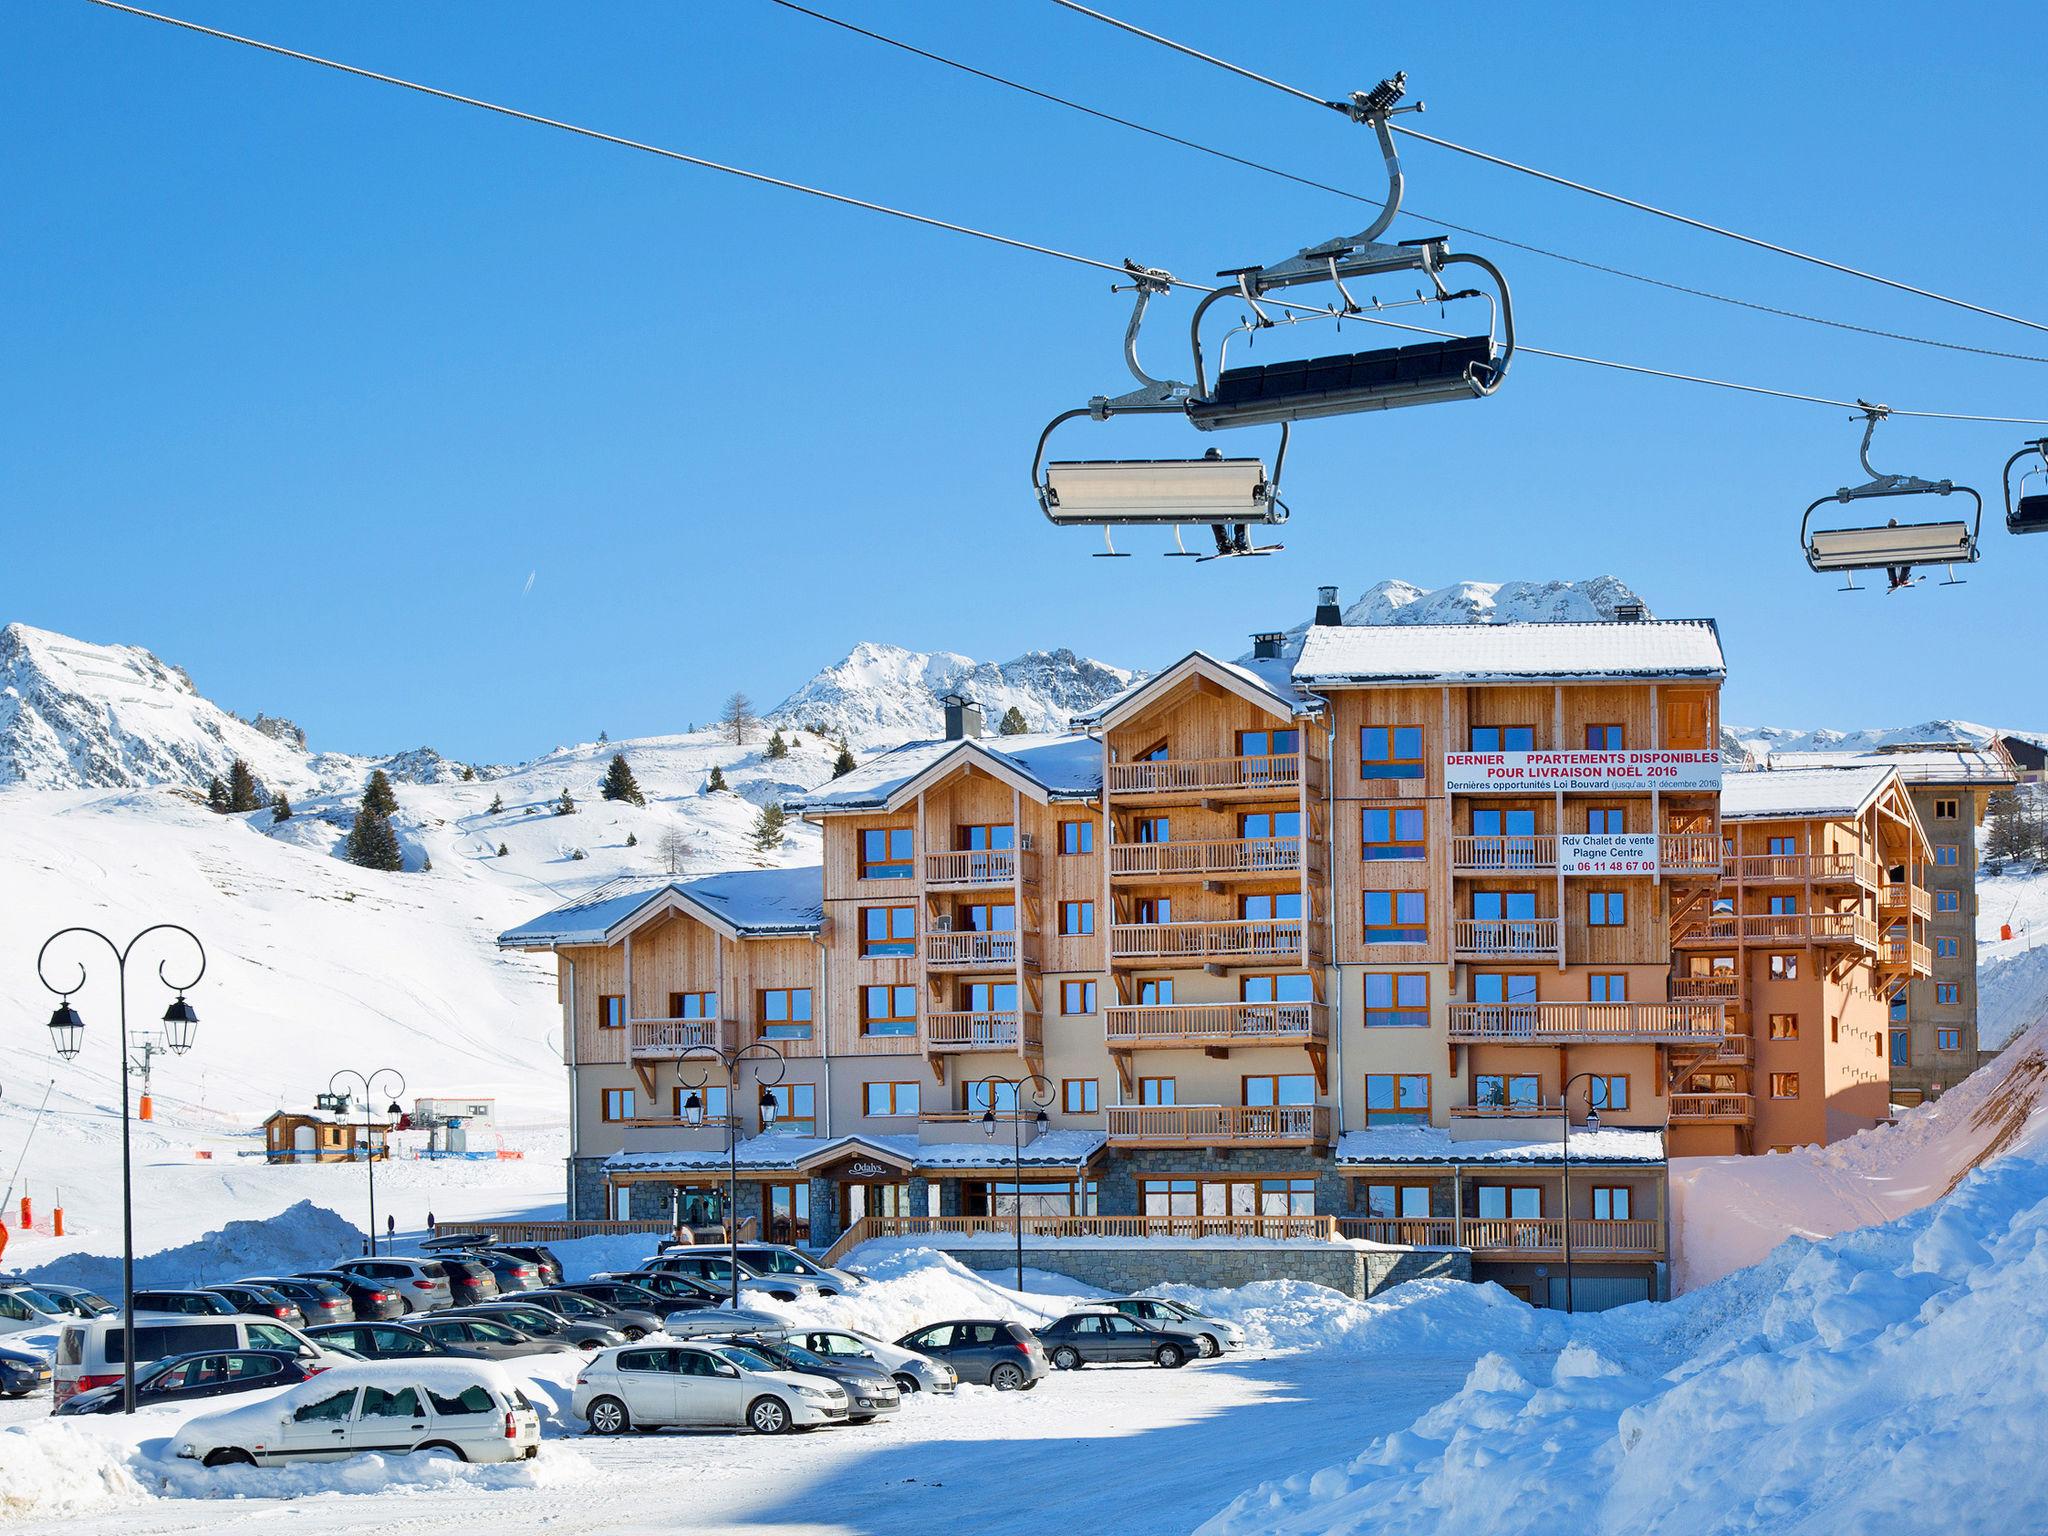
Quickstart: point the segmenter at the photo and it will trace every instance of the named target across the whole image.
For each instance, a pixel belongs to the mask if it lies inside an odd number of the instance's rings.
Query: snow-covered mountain
[[[1344,625],[1361,625],[1601,621],[1613,619],[1622,604],[1642,605],[1645,617],[1652,616],[1640,595],[1615,576],[1603,575],[1576,580],[1486,582],[1462,581],[1429,590],[1400,579],[1385,579],[1373,585],[1341,611]],[[1296,654],[1311,622],[1302,621],[1286,631],[1286,655]]]
[[[1833,751],[1857,751],[1889,746],[1957,742],[1984,743],[2009,731],[1972,722],[1950,719],[1935,719],[1904,727],[1863,729],[1844,731],[1825,727],[1806,729],[1772,726],[1724,725],[1724,736],[1758,759],[1769,752]]]
[[[952,652],[919,652],[891,645],[863,641],[839,662],[820,671],[771,711],[768,719],[777,726],[816,730],[859,747],[873,747],[941,733],[941,695],[959,692],[979,704],[991,732],[1009,708],[1018,708],[1033,731],[1065,729],[1069,716],[1107,699],[1144,674],[1059,650],[1029,652],[1006,663],[979,662]]]

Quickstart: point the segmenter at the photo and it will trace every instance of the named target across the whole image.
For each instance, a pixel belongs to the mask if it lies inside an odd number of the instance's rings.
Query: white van
[[[177,1456],[211,1467],[234,1465],[284,1465],[374,1452],[389,1455],[438,1452],[466,1462],[502,1462],[536,1457],[540,1438],[538,1413],[516,1385],[489,1362],[450,1359],[359,1361],[329,1371],[259,1401],[192,1419],[172,1436]]]
[[[289,1350],[323,1371],[349,1362],[350,1357],[329,1350],[296,1329],[275,1320],[246,1316],[213,1316],[137,1312],[135,1323],[137,1366],[176,1355],[202,1351],[231,1351],[249,1348]],[[124,1374],[122,1317],[117,1313],[106,1317],[66,1321],[60,1333],[54,1361],[53,1410],[78,1392],[120,1384]]]

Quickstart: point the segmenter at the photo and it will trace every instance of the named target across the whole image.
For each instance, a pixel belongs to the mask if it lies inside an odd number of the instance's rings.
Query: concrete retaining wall
[[[1068,1277],[1083,1284],[1113,1291],[1135,1291],[1167,1282],[1207,1288],[1232,1288],[1263,1280],[1296,1279],[1326,1286],[1357,1298],[1366,1298],[1395,1283],[1423,1277],[1470,1280],[1470,1255],[1462,1251],[1367,1249],[1347,1244],[1183,1242],[1163,1239],[1095,1245],[1082,1238],[1043,1243],[1026,1235],[1024,1266]],[[978,1245],[945,1248],[946,1253],[971,1269],[998,1277],[1015,1269],[1014,1248]]]

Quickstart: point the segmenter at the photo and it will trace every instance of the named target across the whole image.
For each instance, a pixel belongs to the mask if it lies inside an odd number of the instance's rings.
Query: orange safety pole
[[[151,1095],[144,1093],[139,1097],[139,1120],[148,1121],[153,1119]]]
[[[61,1190],[59,1190],[52,1211],[52,1235],[60,1237],[64,1235],[64,1213],[61,1201]]]
[[[26,1192],[20,1197],[19,1208],[19,1225],[22,1230],[27,1231],[32,1229],[32,1208],[30,1196]]]

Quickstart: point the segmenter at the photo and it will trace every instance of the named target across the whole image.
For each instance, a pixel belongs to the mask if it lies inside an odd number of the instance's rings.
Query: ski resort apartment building
[[[971,705],[949,702],[947,738],[897,747],[790,805],[822,830],[823,866],[621,882],[502,936],[505,946],[557,952],[574,1107],[571,1215],[720,1220],[734,1163],[741,1222],[815,1248],[891,1232],[1006,1226],[1016,1210],[1071,1233],[1323,1235],[1468,1256],[1470,1272],[1552,1305],[1569,1242],[1582,1304],[1662,1294],[1667,1248],[1666,1134],[1732,1150],[1786,1136],[1813,1141],[1884,1114],[1883,1055],[1835,1070],[1858,1042],[1823,1023],[1857,984],[1818,959],[1805,975],[1833,978],[1809,999],[1725,981],[1720,949],[1694,944],[1750,901],[1748,883],[1723,883],[1749,829],[1724,822],[1719,700],[1726,665],[1711,621],[1344,627],[1328,602],[1294,654],[1269,634],[1239,663],[1196,652],[1115,697],[1060,735],[982,737]],[[1779,1067],[1744,1038],[1752,1013],[1800,1012],[1800,1121],[1714,1115],[1712,1101],[1754,1096],[1747,1067]],[[1903,797],[1794,807],[1825,848],[1850,824],[1868,860],[1900,857],[1906,885],[1922,870]],[[758,1044],[731,1092],[704,1048]],[[1874,935],[1893,881],[1876,874],[1855,896]],[[1798,913],[1835,909],[1836,896],[1799,885]],[[1783,893],[1755,887],[1770,916]]]

